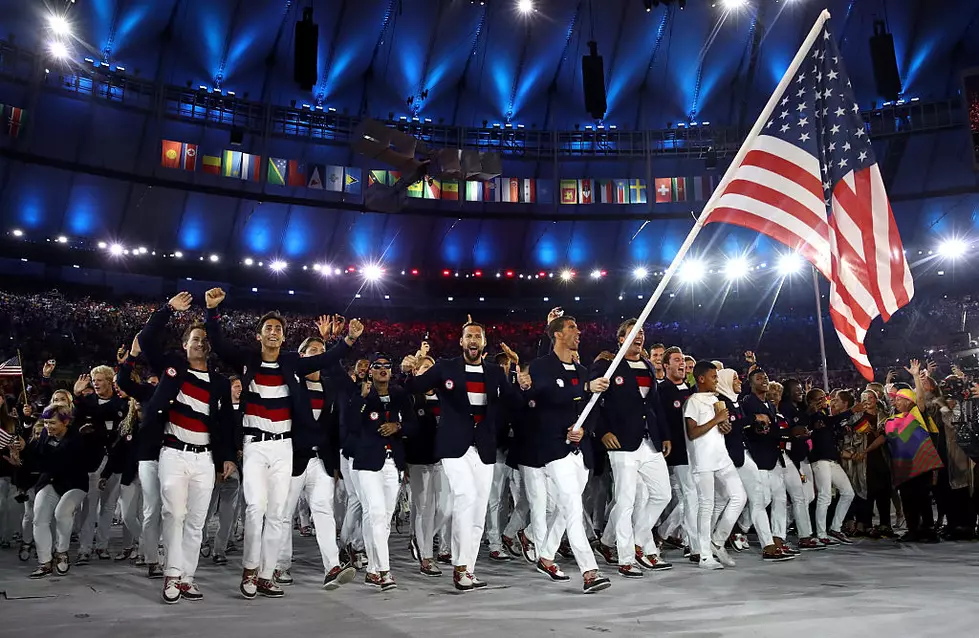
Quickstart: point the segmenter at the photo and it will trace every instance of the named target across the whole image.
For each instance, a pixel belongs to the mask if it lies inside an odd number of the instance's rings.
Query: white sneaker
[[[174,604],[180,602],[181,594],[179,578],[175,577],[166,577],[164,582],[163,593],[162,593],[164,602],[168,604]]]
[[[725,569],[723,565],[712,557],[708,558],[702,557],[698,566],[702,569],[709,570],[718,570]]]
[[[713,553],[721,564],[726,567],[735,567],[736,563],[731,557],[723,546],[716,543],[712,543]]]

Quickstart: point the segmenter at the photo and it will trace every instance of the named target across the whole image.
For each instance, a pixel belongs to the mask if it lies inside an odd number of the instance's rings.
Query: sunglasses
[[[389,370],[393,367],[391,363],[373,363],[370,367],[375,370]]]

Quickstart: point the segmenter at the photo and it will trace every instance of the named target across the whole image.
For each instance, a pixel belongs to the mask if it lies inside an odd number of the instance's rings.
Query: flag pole
[[[734,170],[743,160],[752,142],[760,133],[775,109],[779,99],[783,95],[821,31],[824,24],[830,17],[830,13],[824,9],[820,14],[810,32],[784,74],[778,85],[716,188],[648,301],[604,374],[602,378],[609,379],[624,357],[630,345],[634,341],[653,308],[665,291],[698,234],[706,223],[706,218],[716,201],[732,178]],[[575,430],[580,429],[599,398],[599,394],[593,394],[573,426]]]
[[[20,375],[22,383],[22,392],[23,404],[27,405],[26,404],[28,399],[27,400],[26,384],[23,372],[24,365],[20,350],[18,348],[17,353],[18,362],[20,366]]]
[[[814,288],[816,302],[817,322],[818,329],[824,390],[828,393],[829,389],[828,369],[824,331],[822,321],[821,301],[818,277],[815,267],[810,264]]]

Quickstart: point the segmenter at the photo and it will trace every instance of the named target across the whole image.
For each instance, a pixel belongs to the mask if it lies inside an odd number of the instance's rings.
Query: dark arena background
[[[690,636],[879,635],[960,636],[975,634],[977,570],[975,452],[979,314],[979,1],[966,0],[0,0],[0,383],[6,398],[3,447],[0,483],[0,636],[148,636],[166,633],[246,637],[286,632],[357,636],[565,636],[671,634]],[[399,384],[402,358],[426,346],[436,361],[456,357],[467,319],[485,325],[487,366],[507,347],[524,364],[548,353],[548,314],[558,307],[581,328],[580,360],[587,369],[602,351],[616,352],[618,324],[641,311],[672,265],[677,267],[644,325],[646,352],[655,342],[738,371],[748,394],[748,368],[757,363],[771,380],[853,391],[859,409],[866,383],[836,335],[829,282],[796,249],[755,230],[728,223],[708,223],[681,261],[673,261],[824,8],[858,115],[889,200],[915,290],[911,302],[869,326],[865,342],[882,409],[891,412],[891,392],[916,386],[912,360],[920,360],[929,403],[923,417],[943,463],[927,501],[937,519],[925,544],[873,532],[892,527],[911,536],[896,488],[887,521],[868,493],[866,456],[842,461],[858,496],[843,527],[854,541],[777,565],[759,558],[758,523],[743,515],[750,544],[734,569],[703,573],[663,533],[662,555],[675,569],[631,581],[595,552],[610,589],[584,598],[571,550],[557,556],[572,581],[558,584],[519,557],[498,561],[490,556],[524,493],[498,462],[487,530],[479,566],[488,590],[457,597],[449,564],[440,578],[425,578],[409,551],[411,503],[406,477],[390,533],[391,573],[399,588],[379,590],[364,583],[366,564],[336,591],[322,591],[323,567],[304,498],[296,526],[291,579],[283,600],[245,600],[239,592],[246,507],[226,498],[208,516],[196,579],[205,598],[168,607],[139,557],[159,539],[135,538],[123,522],[134,510],[131,484],[100,489],[97,476],[73,523],[69,573],[29,579],[36,562],[33,480],[23,476],[36,420],[57,387],[88,393],[76,380],[102,364],[114,367],[154,311],[183,290],[192,294],[191,308],[171,321],[164,342],[179,354],[183,329],[205,317],[205,291],[222,288],[221,321],[231,349],[258,355],[254,326],[263,313],[276,309],[288,322],[282,350],[296,351],[324,313],[362,321],[365,329],[343,364],[384,353]],[[602,484],[593,471],[585,493],[586,533],[595,542],[612,510],[608,467]],[[234,520],[226,563],[214,562],[222,513]],[[335,527],[346,514],[344,478],[336,486]],[[226,358],[214,356],[211,374],[239,372]],[[834,445],[845,454],[857,426],[846,427]],[[677,483],[663,521],[682,502]],[[789,121],[806,125],[794,108]]]

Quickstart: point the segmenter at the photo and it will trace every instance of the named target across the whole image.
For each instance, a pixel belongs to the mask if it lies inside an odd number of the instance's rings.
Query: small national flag
[[[222,163],[221,157],[216,156],[202,155],[202,168],[203,172],[209,174],[220,175]]]
[[[223,176],[240,179],[242,175],[242,152],[238,151],[225,150],[223,153]]]
[[[387,184],[391,186],[396,185],[401,178],[402,175],[400,171],[388,171],[388,179]]]
[[[910,302],[914,293],[913,281],[880,169],[835,41],[826,27],[825,13],[820,19],[818,36],[796,56],[801,62],[792,67],[765,107],[764,116],[757,124],[758,133],[749,137],[738,155],[742,159],[725,173],[722,189],[702,213],[705,223],[724,222],[749,228],[777,240],[806,258],[829,280],[829,312],[844,350],[867,380],[875,377],[863,340],[874,319],[881,315],[886,322],[896,311]]]
[[[287,182],[289,186],[297,187],[295,186],[304,187],[307,185],[306,176],[306,167],[305,163],[297,160],[288,160],[288,167]]]
[[[693,178],[693,201],[705,201],[709,199],[716,185],[716,181],[714,175],[701,175]]]
[[[578,180],[560,180],[560,204],[577,204],[578,190]]]
[[[689,200],[692,195],[689,178],[683,177],[673,177],[671,187],[673,202],[684,202]]]
[[[629,181],[630,201],[633,204],[644,204],[647,202],[646,191],[646,181],[641,179],[634,179]]]
[[[672,180],[669,178],[657,178],[654,180],[655,190],[655,203],[668,203],[672,201]]]
[[[615,184],[613,180],[598,180],[599,203],[610,204],[615,203]]]
[[[241,179],[245,181],[251,181],[256,182],[260,181],[260,176],[261,156],[247,153],[242,153],[242,158]]]
[[[476,181],[467,181],[465,184],[465,200],[471,202],[482,201],[483,197],[483,183]],[[410,189],[409,190],[409,196],[411,196]]]
[[[541,204],[554,204],[554,184],[553,180],[542,178],[540,179],[535,179],[534,184],[536,195],[536,203]]]
[[[500,178],[500,198],[501,202],[519,202],[519,178]]]
[[[483,183],[483,200],[491,202],[501,202],[500,178],[494,178]]]
[[[368,173],[368,189],[376,184],[387,185],[387,179],[388,175],[386,170],[370,170]]]
[[[268,184],[275,185],[284,186],[286,183],[287,165],[288,163],[286,159],[276,158],[270,158],[269,162],[267,180]]]
[[[327,165],[325,171],[325,182],[324,184],[325,190],[335,192],[343,192],[343,179],[344,169],[340,166]]]
[[[24,124],[25,118],[25,113],[24,109],[16,107],[10,107],[10,113],[7,119],[7,132],[10,137],[18,139],[20,131]]]
[[[344,167],[344,193],[358,196],[362,194],[362,169],[355,167]]]
[[[594,203],[594,195],[593,191],[594,185],[594,180],[590,179],[578,179],[578,204],[590,204]]]
[[[615,179],[615,203],[620,204],[629,204],[629,185],[628,180],[622,179]]]
[[[161,165],[166,168],[183,169],[183,170],[194,171],[196,168],[198,145],[168,140],[163,140],[163,148],[161,161]]]
[[[429,177],[426,177],[423,182],[424,195],[425,199],[441,199],[441,184],[440,180]]]
[[[442,185],[442,200],[457,201],[459,200],[459,182],[454,180],[443,180]]]
[[[520,180],[519,201],[523,203],[537,203],[537,180],[532,178],[525,178]]]
[[[423,182],[420,180],[408,186],[407,191],[407,197],[416,198],[424,198],[424,193]]]
[[[19,356],[20,355],[15,355],[15,356],[0,364],[0,376],[21,376],[23,371]]]
[[[309,171],[307,187],[311,189],[317,189],[321,190],[324,189],[325,166],[320,164],[311,164],[309,167]]]

